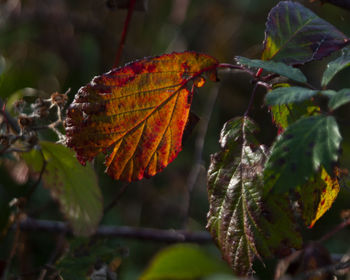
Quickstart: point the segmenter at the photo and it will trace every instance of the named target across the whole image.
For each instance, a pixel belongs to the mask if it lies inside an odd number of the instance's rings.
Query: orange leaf
[[[209,56],[192,52],[169,54],[151,58],[145,58],[131,63],[94,78],[90,83],[79,90],[68,110],[66,124],[67,145],[75,150],[79,161],[83,164],[97,156],[101,152],[106,153],[105,163],[107,168],[106,172],[115,179],[120,179],[128,181],[139,180],[145,176],[150,177],[159,172],[173,160],[181,149],[182,136],[187,122],[194,88],[203,86],[205,79],[201,76],[206,72],[211,80],[216,80],[217,60]]]

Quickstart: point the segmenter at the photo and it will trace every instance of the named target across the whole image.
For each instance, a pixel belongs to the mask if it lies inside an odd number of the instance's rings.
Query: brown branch
[[[180,230],[165,230],[149,228],[140,228],[124,226],[110,226],[102,225],[96,230],[95,236],[99,237],[116,238],[124,238],[135,239],[159,242],[175,243],[180,242],[209,243],[213,242],[212,241],[211,237],[207,231],[200,231],[192,232]],[[54,234],[66,232],[69,236],[73,233],[66,223],[58,221],[39,220],[30,218],[28,218],[20,222],[20,229],[24,231],[37,231],[41,232],[54,233]]]

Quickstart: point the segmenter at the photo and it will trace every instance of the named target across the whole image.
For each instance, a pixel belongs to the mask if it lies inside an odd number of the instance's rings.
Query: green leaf
[[[265,98],[267,104],[270,105],[280,105],[301,102],[309,99],[321,91],[315,90],[313,90],[302,87],[280,87],[275,89],[268,92]]]
[[[254,59],[249,59],[244,57],[238,56],[234,57],[238,63],[242,65],[245,65],[251,67],[258,68],[262,68],[267,71],[275,73],[288,78],[292,80],[297,81],[302,83],[306,83],[308,81],[307,80],[303,73],[298,69],[286,64],[281,62],[267,61],[260,60]]]
[[[295,229],[288,201],[285,196],[269,195],[263,199],[263,182],[262,172],[266,157],[263,146],[257,146],[253,133],[256,129],[255,124],[247,117],[233,119],[225,124],[221,134],[220,143],[223,151],[211,156],[211,162],[208,172],[208,189],[210,209],[209,210],[207,227],[222,252],[223,258],[228,262],[235,273],[242,276],[249,274],[252,270],[252,263],[255,257],[269,257],[283,251],[287,251],[291,247],[299,247],[301,243],[300,235]]]
[[[331,110],[334,110],[345,104],[350,102],[350,89],[343,89],[339,91],[330,98],[328,105]]]
[[[197,245],[187,244],[177,244],[166,248],[157,253],[148,267],[141,275],[140,280],[164,280],[179,279],[183,280],[196,279],[220,273],[230,274],[230,271],[226,264],[222,262],[218,259],[208,254]]]
[[[296,187],[304,184],[319,170],[320,166],[324,167],[328,174],[333,174],[333,165],[338,159],[341,137],[335,118],[331,116],[319,115],[301,119],[289,126],[273,145],[270,156],[266,163],[264,173],[265,187],[265,191],[269,191],[272,187],[279,192],[284,192]]]
[[[350,48],[344,48],[342,52],[342,56],[341,56],[334,60],[328,63],[327,67],[323,74],[322,81],[322,86],[324,87],[328,85],[328,84],[338,72],[350,66]]]
[[[304,116],[310,116],[315,114],[319,112],[320,108],[317,106],[312,105],[311,101],[307,101],[297,104],[288,104],[276,105],[269,107],[272,115],[272,119],[275,124],[279,130],[279,134],[291,124],[298,120],[300,118]]]
[[[70,223],[76,235],[88,236],[94,233],[102,216],[102,198],[100,190],[97,183],[97,177],[91,165],[83,166],[77,161],[72,151],[62,145],[56,144],[49,142],[42,141],[41,144],[42,153],[47,163],[43,177],[44,186],[50,190],[52,196],[59,201],[61,211]],[[43,165],[41,153],[35,149],[30,152],[22,155],[26,161],[36,172],[40,171]]]
[[[262,60],[271,60],[280,61],[289,64],[303,64],[316,59],[320,59],[346,46],[350,41],[345,35],[328,22],[320,18],[310,10],[296,2],[288,1],[281,1],[278,5],[273,8],[270,13],[267,20],[265,33],[264,48],[262,56]]]

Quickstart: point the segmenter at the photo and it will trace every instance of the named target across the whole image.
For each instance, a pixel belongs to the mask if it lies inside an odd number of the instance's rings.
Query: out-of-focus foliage
[[[105,72],[112,67],[126,12],[107,5],[105,1],[61,0],[46,1],[42,0],[25,1],[5,0],[0,3],[0,52],[1,56],[0,97],[3,102],[17,100],[16,94],[26,88],[44,98],[49,98],[52,92],[64,92],[71,87],[70,101],[81,86],[89,82],[96,74]],[[221,61],[233,61],[235,55],[260,59],[266,17],[276,1],[187,0],[155,1],[150,0],[146,11],[136,11],[132,19],[121,64],[142,57],[177,51],[192,50],[209,54]],[[118,205],[103,217],[101,224],[126,225],[139,227],[174,228],[183,228],[184,220],[188,220],[187,229],[204,229],[208,206],[204,167],[208,167],[209,154],[219,149],[218,138],[221,127],[228,119],[242,114],[246,109],[251,88],[246,77],[239,74],[233,79],[231,73],[222,72],[220,92],[211,117],[205,142],[199,176],[194,185],[189,211],[184,203],[188,198],[186,182],[194,161],[193,153],[197,131],[184,143],[183,150],[169,168],[151,179],[136,183],[126,191]],[[0,214],[6,224],[8,216],[13,217],[19,209],[8,205],[12,198],[23,196],[36,180],[38,175],[30,172],[25,164],[20,164],[16,158],[0,158]],[[29,273],[42,267],[50,259],[59,238],[50,234],[22,232],[20,258],[14,257],[12,274]],[[153,255],[161,248],[168,245],[116,239],[107,244],[111,248],[117,248],[119,243],[127,247],[130,253],[123,256],[118,272],[119,279],[137,279]],[[58,206],[51,201],[47,191],[40,183],[27,206],[31,217],[42,219],[62,219]],[[315,225],[313,230],[304,231],[304,235],[311,239],[317,239],[340,221],[339,210],[347,207],[350,196],[345,187],[341,187],[337,200],[321,221]],[[259,90],[250,114],[263,128],[257,138],[263,143],[270,144],[276,133],[266,106],[261,106],[264,97]],[[331,5],[320,5],[303,1],[306,5],[318,15],[330,22],[346,34],[350,34],[350,27],[348,23],[348,12]],[[94,164],[106,205],[111,201],[122,184],[117,183],[104,175],[103,159],[98,157]],[[310,83],[318,83],[328,62],[337,57],[336,53],[331,57],[302,68]],[[212,90],[210,85],[194,96],[192,108],[200,117],[205,118],[204,110]],[[337,237],[326,242],[327,248],[333,253],[344,253],[349,243],[349,231],[345,230]],[[346,122],[339,125],[343,136],[342,164],[350,166],[350,132]],[[328,83],[337,90],[348,87],[349,69],[343,69]],[[4,237],[0,245],[0,265],[6,262],[10,253],[14,231],[11,235]],[[295,115],[291,116],[289,109],[300,105],[291,104],[287,106],[282,105],[278,107],[283,114],[288,116],[288,124],[295,122]],[[349,105],[345,104],[335,112],[342,121],[349,118]],[[39,131],[40,140],[57,141],[55,134],[45,131]],[[271,270],[258,273],[261,279],[272,279]],[[212,246],[207,246],[214,256],[218,257],[218,250]],[[207,279],[226,279],[213,276]],[[301,114],[309,114],[306,108]]]

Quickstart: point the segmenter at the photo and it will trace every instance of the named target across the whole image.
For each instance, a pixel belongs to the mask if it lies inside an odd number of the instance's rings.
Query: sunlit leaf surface
[[[242,276],[252,272],[252,263],[255,257],[260,258],[288,254],[290,247],[298,248],[301,244],[301,239],[294,225],[288,199],[282,195],[270,195],[263,197],[263,179],[262,172],[266,156],[264,147],[257,144],[253,134],[256,129],[255,124],[246,117],[234,119],[226,123],[221,133],[220,142],[222,150],[211,157],[211,162],[208,172],[208,189],[210,206],[207,227],[221,251],[225,260],[229,263],[235,273]]]
[[[150,264],[142,274],[138,280],[165,280],[202,279],[207,276],[213,275],[217,273],[226,273],[226,275],[230,275],[232,280],[236,279],[231,274],[227,265],[219,259],[215,258],[202,249],[198,245],[190,244],[180,244],[167,247],[156,254]]]
[[[204,73],[212,80],[216,81],[216,68],[218,63],[213,57],[193,52],[183,52],[142,59],[94,78],[91,83],[80,89],[69,108],[66,123],[67,145],[76,151],[78,160],[83,164],[87,161],[92,160],[98,153],[103,152],[107,154],[105,160],[107,173],[114,178],[128,181],[139,180],[143,178],[152,176],[159,172],[173,160],[181,149],[182,136],[187,123],[192,98],[195,88],[203,86],[205,82]]]

